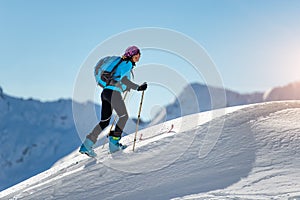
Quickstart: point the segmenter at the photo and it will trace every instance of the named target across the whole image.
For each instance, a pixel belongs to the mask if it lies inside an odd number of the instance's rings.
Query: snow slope
[[[97,159],[92,159],[74,152],[57,163],[50,169],[21,183],[1,192],[0,199],[143,199],[280,199],[300,199],[300,123],[300,101],[289,101],[287,102],[272,102],[239,107],[228,108],[191,115],[148,128],[139,132],[138,139],[142,133],[142,140],[138,141],[136,151],[132,153],[132,135],[123,138],[122,142],[131,145],[125,151],[114,154],[107,154],[107,146],[95,149],[98,154]],[[168,132],[173,125],[172,131]]]
[[[0,152],[0,191],[48,169],[59,159],[69,154],[82,144],[80,138],[82,138],[98,123],[97,119],[92,117],[95,112],[99,115],[100,106],[90,102],[82,103],[72,102],[72,100],[60,100],[49,102],[42,102],[38,100],[17,98],[4,94],[0,86],[0,141],[1,145]],[[80,114],[81,132],[76,129],[74,121],[72,104]],[[131,125],[126,128],[133,130],[136,128],[130,120]]]

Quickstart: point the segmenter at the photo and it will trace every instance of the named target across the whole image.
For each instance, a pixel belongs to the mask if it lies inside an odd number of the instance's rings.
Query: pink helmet
[[[138,47],[135,46],[132,46],[128,47],[125,51],[124,56],[128,58],[130,58],[135,55],[140,54],[140,51]]]

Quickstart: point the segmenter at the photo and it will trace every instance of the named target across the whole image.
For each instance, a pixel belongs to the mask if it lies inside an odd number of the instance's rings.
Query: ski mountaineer
[[[116,112],[119,118],[115,127],[115,130],[111,131],[108,136],[109,147],[110,153],[126,148],[126,146],[121,144],[120,141],[123,130],[128,119],[128,115],[127,110],[121,94],[125,91],[130,91],[131,89],[139,91],[143,91],[147,89],[147,82],[139,85],[131,81],[131,71],[135,65],[139,61],[141,54],[140,49],[135,46],[131,46],[126,49],[124,54],[121,58],[122,60],[120,64],[118,65],[114,74],[115,79],[112,81],[113,83],[108,85],[103,88],[101,95],[102,106],[101,111],[101,120],[87,136],[85,140],[79,149],[79,153],[86,154],[91,157],[97,156],[93,149],[94,144],[95,144],[100,133],[109,125],[113,110]]]

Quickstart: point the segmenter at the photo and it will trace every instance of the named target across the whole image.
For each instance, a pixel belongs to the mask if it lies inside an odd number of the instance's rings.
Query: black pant
[[[115,110],[119,118],[114,131],[109,134],[112,136],[121,137],[124,128],[128,119],[128,115],[126,107],[123,99],[120,92],[115,91],[108,89],[104,89],[101,94],[102,105],[101,112],[101,120],[87,137],[95,143],[96,143],[98,137],[102,130],[103,130],[109,125],[113,110]]]

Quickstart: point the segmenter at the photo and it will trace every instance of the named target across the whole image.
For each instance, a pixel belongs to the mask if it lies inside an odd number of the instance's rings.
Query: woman
[[[129,46],[126,50],[120,61],[117,60],[110,65],[114,65],[119,64],[114,74],[114,79],[111,84],[105,86],[101,94],[102,107],[101,114],[101,120],[95,127],[92,132],[87,135],[85,140],[81,146],[79,152],[87,155],[91,157],[95,157],[96,153],[94,152],[93,147],[96,142],[99,135],[109,124],[112,114],[114,109],[119,118],[114,131],[109,132],[109,146],[110,152],[114,152],[127,147],[119,143],[124,128],[128,119],[128,115],[126,107],[123,99],[121,94],[125,91],[130,91],[131,89],[139,91],[143,91],[147,89],[147,84],[145,83],[139,86],[131,81],[131,71],[135,65],[139,61],[141,54],[139,48],[135,46]]]

